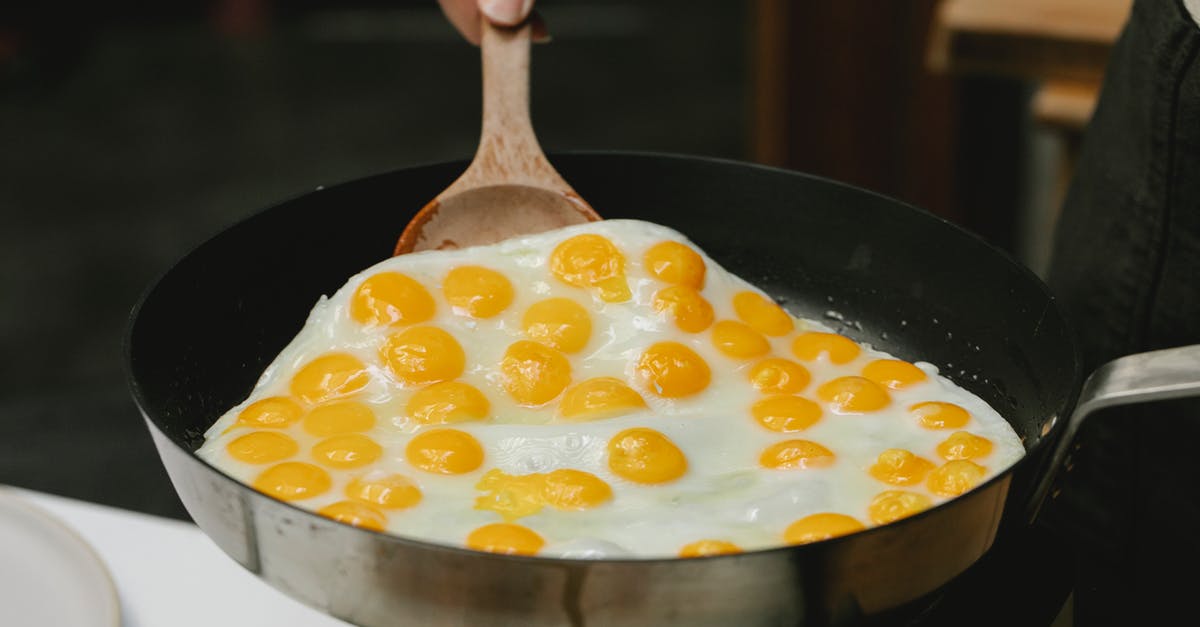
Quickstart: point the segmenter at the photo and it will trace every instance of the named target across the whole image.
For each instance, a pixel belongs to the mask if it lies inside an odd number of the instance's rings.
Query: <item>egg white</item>
[[[759,360],[735,361],[715,350],[708,332],[685,333],[650,307],[653,294],[664,285],[643,268],[643,253],[665,239],[687,244],[702,255],[708,270],[702,294],[713,306],[716,320],[737,320],[731,300],[738,291],[762,291],[725,270],[679,233],[663,226],[636,220],[604,220],[469,249],[415,253],[387,259],[353,276],[337,292],[315,304],[304,327],[267,368],[247,398],[215,420],[197,454],[236,479],[249,484],[264,468],[235,460],[225,450],[227,443],[247,430],[230,428],[246,405],[269,396],[286,396],[291,375],[309,361],[331,350],[351,353],[370,366],[371,382],[355,396],[376,411],[377,425],[368,435],[384,447],[384,455],[367,469],[332,471],[333,489],[296,504],[314,511],[340,499],[351,476],[401,474],[413,480],[424,494],[420,504],[409,509],[387,512],[389,533],[460,547],[470,530],[502,519],[494,512],[474,509],[475,485],[490,468],[517,475],[571,467],[597,475],[613,487],[614,499],[592,510],[565,512],[547,508],[518,521],[547,539],[542,555],[597,558],[674,556],[686,542],[703,539],[726,539],[746,550],[780,545],[786,525],[813,512],[840,512],[866,522],[866,504],[878,493],[891,488],[866,472],[886,448],[902,448],[940,464],[934,448],[954,430],[924,430],[907,413],[907,407],[919,401],[945,401],[965,407],[973,417],[964,430],[991,439],[995,449],[981,461],[990,477],[1006,469],[1025,453],[1012,427],[987,403],[939,375],[936,366],[917,362],[929,380],[892,393],[892,403],[883,410],[864,415],[838,415],[826,410],[822,419],[802,433],[782,434],[765,430],[750,417],[749,407],[763,396],[749,384],[746,370]],[[405,416],[405,404],[416,389],[400,386],[378,359],[379,350],[391,329],[366,327],[349,316],[349,300],[362,281],[381,271],[399,271],[423,283],[437,302],[436,316],[427,322],[450,332],[464,348],[468,364],[460,379],[483,391],[493,406],[490,420],[449,425],[475,435],[487,453],[483,466],[475,472],[454,476],[428,474],[407,463],[403,448],[420,427]],[[640,391],[648,404],[646,411],[590,422],[554,422],[554,407],[520,407],[502,387],[499,365],[509,344],[524,337],[520,317],[531,304],[549,297],[568,297],[585,306],[592,317],[593,331],[585,348],[570,356],[573,383],[597,376],[616,376]],[[608,304],[591,291],[557,281],[546,268],[549,254],[560,241],[582,233],[603,234],[622,248],[632,301]],[[661,485],[638,485],[614,475],[607,466],[605,447],[612,436],[629,427],[650,427],[668,436],[688,457],[688,471],[681,479]],[[668,339],[689,346],[709,363],[713,379],[704,391],[683,399],[663,399],[639,387],[632,366],[648,345]],[[516,289],[513,303],[497,317],[478,320],[454,311],[441,294],[441,280],[451,268],[466,264],[486,266],[505,275]],[[838,455],[831,467],[799,470],[768,470],[758,465],[759,453],[772,443],[795,438],[817,441]],[[813,374],[804,396],[829,379],[859,372],[870,361],[891,356],[867,346],[851,363],[801,362]],[[769,339],[772,355],[792,359],[789,342],[803,330],[830,331],[816,320],[798,320],[796,332]],[[295,459],[308,460],[307,450],[318,440],[297,428],[287,431],[301,446]],[[928,495],[936,503],[944,500],[920,485],[903,488]]]

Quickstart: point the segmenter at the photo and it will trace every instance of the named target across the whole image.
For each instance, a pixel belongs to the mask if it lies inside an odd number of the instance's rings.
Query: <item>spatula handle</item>
[[[470,188],[492,185],[512,184],[533,186],[570,193],[571,188],[549,163],[542,151],[533,129],[529,106],[529,90],[531,39],[532,27],[528,22],[515,27],[497,26],[484,19],[481,40],[483,100],[481,137],[475,157],[464,175],[447,189],[447,193],[455,193]]]

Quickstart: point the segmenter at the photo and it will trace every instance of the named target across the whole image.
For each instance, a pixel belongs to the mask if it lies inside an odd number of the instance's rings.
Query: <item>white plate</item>
[[[79,627],[118,627],[120,623],[119,602],[113,582],[107,569],[90,545],[54,515],[5,489],[0,489],[0,624],[14,627],[59,625]]]

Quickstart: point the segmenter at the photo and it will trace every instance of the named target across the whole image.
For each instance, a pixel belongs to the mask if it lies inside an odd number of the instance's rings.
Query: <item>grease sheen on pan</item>
[[[834,333],[819,322],[794,318],[754,286],[727,272],[677,231],[637,220],[605,220],[474,248],[416,253],[388,259],[359,273],[314,307],[304,328],[270,365],[247,398],[215,421],[198,453],[226,473],[263,492],[348,524],[428,541],[495,552],[580,557],[694,557],[817,541],[900,519],[956,496],[1008,468],[1024,451],[1012,428],[986,403],[942,377],[932,364],[905,362]]]

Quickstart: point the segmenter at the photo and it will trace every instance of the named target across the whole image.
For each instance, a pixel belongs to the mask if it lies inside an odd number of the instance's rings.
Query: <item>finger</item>
[[[437,0],[445,16],[461,35],[471,43],[475,45],[479,45],[481,38],[480,11],[476,0]]]
[[[479,0],[479,10],[493,23],[504,26],[514,26],[522,22],[529,16],[534,0]]]
[[[545,22],[543,18],[538,11],[533,11],[530,16],[529,20],[531,25],[531,38],[534,43],[547,43],[551,41],[551,37],[548,32]]]

